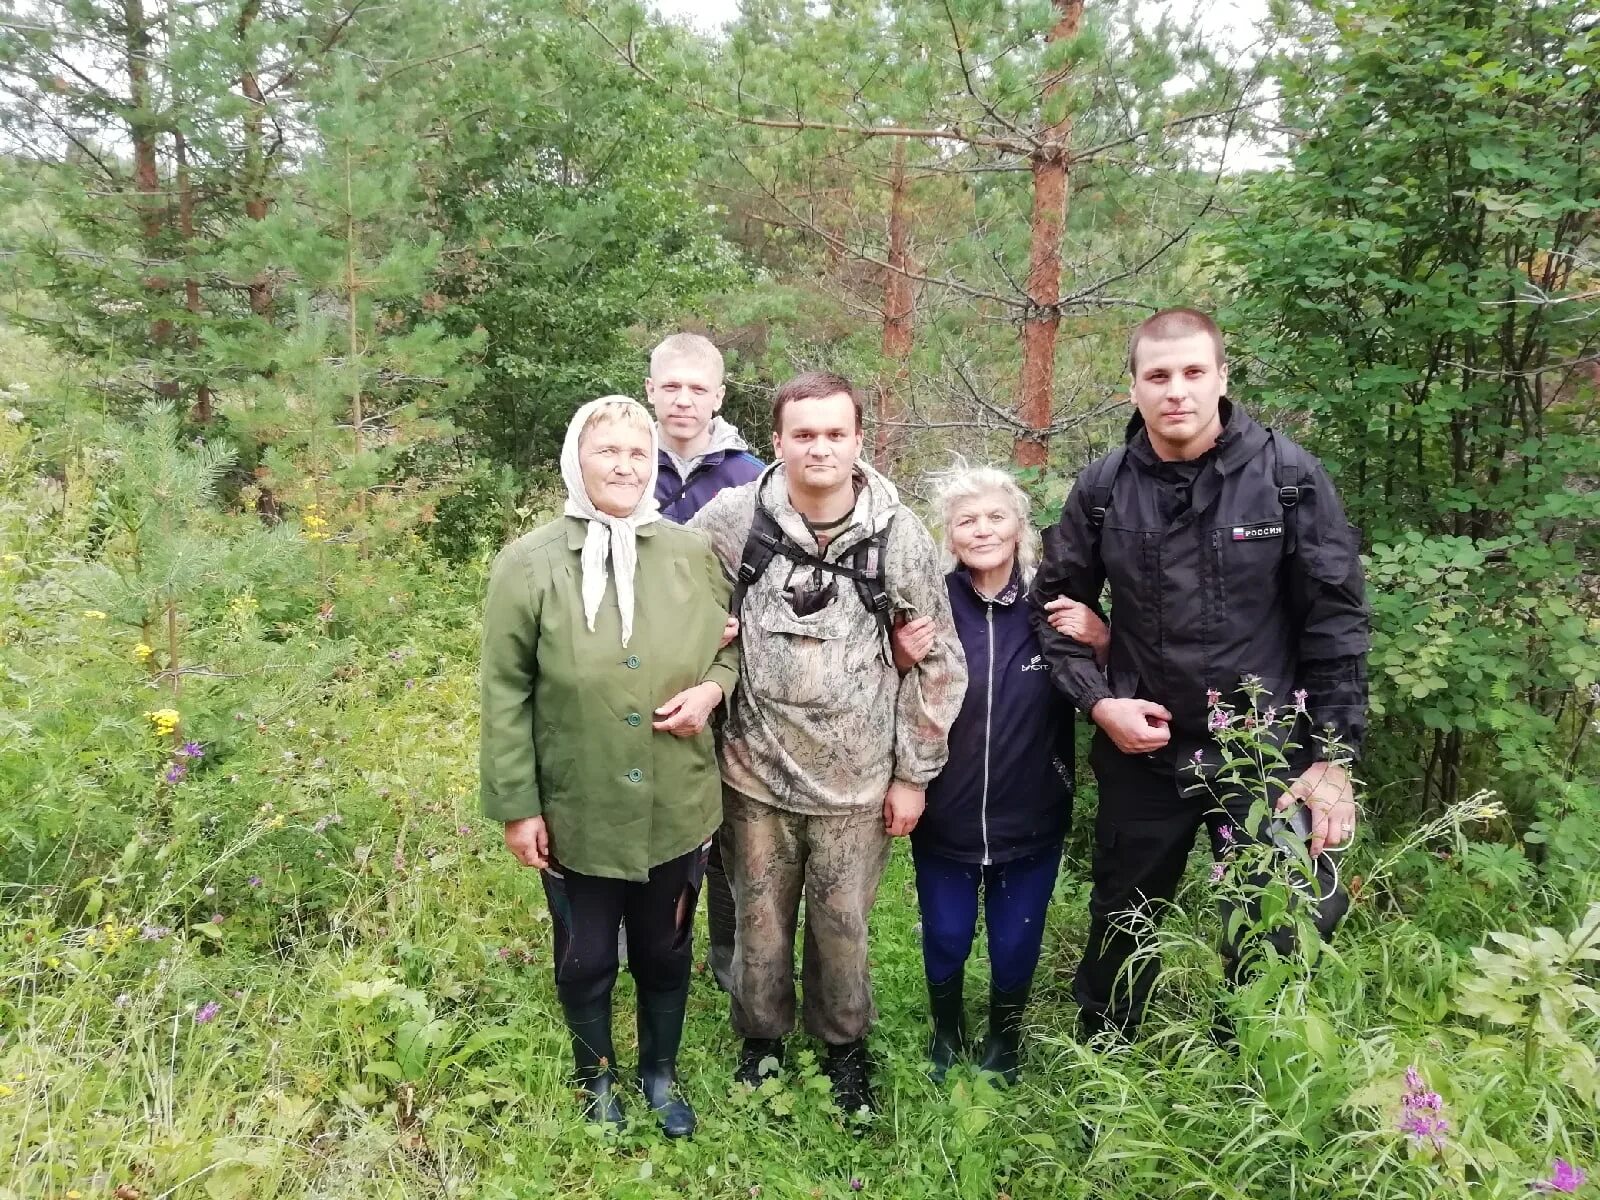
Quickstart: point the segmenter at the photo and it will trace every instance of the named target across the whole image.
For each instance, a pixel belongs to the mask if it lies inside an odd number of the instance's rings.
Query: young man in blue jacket
[[[679,333],[667,337],[652,352],[644,390],[656,414],[660,449],[656,494],[663,516],[679,524],[686,523],[721,490],[753,481],[766,465],[754,456],[737,428],[719,416],[725,395],[723,357],[712,342],[699,334]]]
[[[657,417],[659,453],[655,496],[664,517],[678,524],[686,523],[723,489],[749,483],[758,477],[766,464],[752,455],[737,428],[718,415],[725,396],[723,357],[710,340],[693,332],[669,335],[652,352],[644,389]],[[735,908],[718,841],[713,840],[705,874],[708,926],[708,964],[723,991],[731,989],[735,920]]]

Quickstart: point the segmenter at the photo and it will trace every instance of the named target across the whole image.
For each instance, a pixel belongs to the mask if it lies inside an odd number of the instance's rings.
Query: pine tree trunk
[[[1030,262],[1026,288],[1031,303],[1023,327],[1023,355],[1018,416],[1027,431],[1019,434],[1014,443],[1014,461],[1020,467],[1043,467],[1048,460],[1047,432],[1051,422],[1057,336],[1060,322],[1061,244],[1068,208],[1070,115],[1065,114],[1041,130],[1040,147],[1032,156],[1033,200],[1030,224]],[[1046,39],[1052,45],[1077,36],[1085,0],[1052,0],[1059,17]],[[1067,83],[1068,71],[1064,67],[1045,80],[1040,107],[1048,111]]]
[[[895,164],[891,187],[888,235],[888,268],[885,272],[882,343],[882,352],[888,363],[890,374],[879,386],[876,407],[877,425],[873,449],[873,463],[880,471],[889,472],[899,453],[903,435],[897,427],[905,412],[902,392],[907,374],[906,364],[913,345],[915,294],[910,276],[909,233],[906,210],[905,143],[899,140],[895,146]]]
[[[179,231],[182,238],[186,257],[193,253],[194,226],[193,195],[188,168],[187,142],[182,133],[174,133],[174,147],[179,210]],[[198,319],[202,311],[199,283],[191,272],[186,274],[184,284],[186,309],[195,320],[190,326],[186,340],[191,354],[198,361],[200,338]],[[213,418],[212,393],[204,380],[198,383],[189,418],[199,424],[208,424]]]
[[[245,215],[250,221],[259,222],[267,217],[270,205],[265,192],[266,165],[262,143],[263,118],[265,101],[256,73],[249,65],[241,71],[239,87],[249,105],[244,117],[244,154],[241,174]],[[258,275],[248,286],[249,305],[253,315],[265,317],[270,314],[273,304],[272,286],[263,275]],[[250,55],[247,43],[250,28],[259,15],[260,0],[247,0],[238,17],[237,35],[243,53]]]
[[[128,122],[134,168],[135,201],[145,258],[153,264],[160,256],[166,204],[161,194],[157,160],[158,124],[150,107],[149,65],[152,39],[142,0],[123,0],[125,46],[130,104]],[[170,340],[172,329],[171,321],[158,316],[151,324],[150,336],[155,348],[165,347]],[[153,269],[144,280],[159,309],[164,303],[161,295],[168,289],[168,281]]]

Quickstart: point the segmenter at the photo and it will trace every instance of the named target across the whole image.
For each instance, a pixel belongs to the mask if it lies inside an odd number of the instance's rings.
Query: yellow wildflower
[[[13,1094],[13,1089],[9,1086],[4,1084],[0,1084],[0,1099],[7,1098]]]
[[[144,642],[140,642],[134,648],[133,652],[136,658],[142,662],[147,662],[154,654],[153,648]]]
[[[307,541],[318,542],[328,540],[330,535],[327,531],[328,520],[322,516],[320,505],[314,502],[307,506],[302,515],[302,524]]]
[[[86,609],[82,611],[82,617],[93,620],[103,620],[107,619],[107,614],[102,611],[94,609]]]
[[[61,961],[58,957],[52,956],[45,959],[45,964],[47,968],[54,969],[59,967]]]
[[[151,723],[156,733],[163,736],[172,734],[177,728],[181,721],[181,715],[177,710],[169,708],[146,711],[144,715]]]
[[[69,1189],[65,1194],[67,1200],[82,1200],[82,1193],[76,1189]]]
[[[268,828],[277,829],[283,827],[285,819],[281,813],[272,817],[268,824]]]

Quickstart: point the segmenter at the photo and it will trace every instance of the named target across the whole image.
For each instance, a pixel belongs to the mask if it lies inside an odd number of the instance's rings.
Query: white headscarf
[[[661,518],[654,495],[657,473],[657,437],[653,418],[641,403],[622,395],[609,395],[584,404],[574,415],[567,430],[560,461],[562,478],[567,490],[564,514],[588,522],[581,558],[581,591],[588,630],[594,632],[597,613],[605,591],[608,554],[613,564],[621,623],[621,643],[626,648],[632,633],[634,602],[634,578],[637,561],[636,529]],[[650,438],[649,470],[643,493],[632,514],[618,518],[598,511],[589,496],[582,475],[579,457],[579,439],[589,419],[596,409],[610,403],[624,403],[639,409]]]

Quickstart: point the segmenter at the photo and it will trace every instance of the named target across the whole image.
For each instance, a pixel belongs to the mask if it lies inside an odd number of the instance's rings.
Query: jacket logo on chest
[[[1251,525],[1233,526],[1231,532],[1231,539],[1236,542],[1241,542],[1282,536],[1284,528],[1282,522],[1264,522]]]
[[[1046,670],[1047,668],[1040,655],[1035,655],[1029,662],[1020,669],[1023,671],[1039,671]]]

